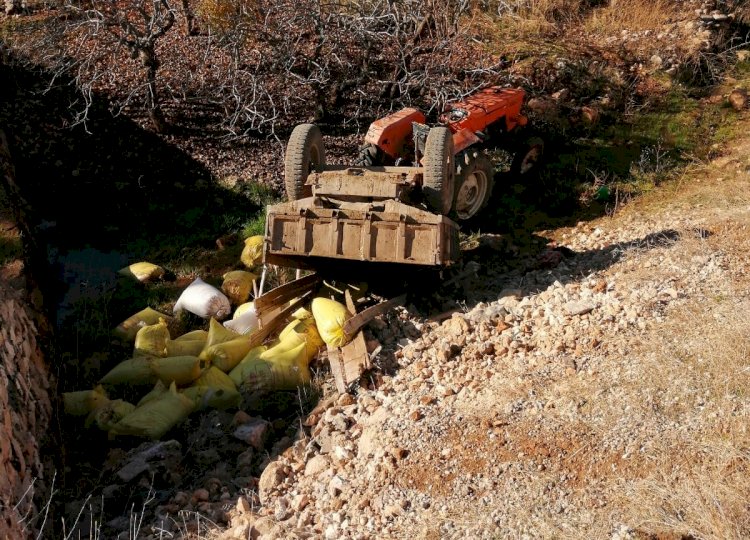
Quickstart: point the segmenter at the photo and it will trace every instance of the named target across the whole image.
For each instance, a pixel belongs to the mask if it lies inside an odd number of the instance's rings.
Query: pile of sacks
[[[322,296],[314,298],[308,307],[297,310],[282,331],[270,343],[254,346],[254,334],[258,327],[258,315],[252,302],[248,302],[255,276],[249,272],[237,270],[224,275],[221,290],[198,278],[185,289],[176,302],[172,316],[147,307],[116,326],[115,335],[133,342],[133,356],[122,361],[105,374],[94,389],[63,393],[65,413],[85,418],[86,427],[95,426],[109,433],[110,438],[124,435],[158,440],[194,412],[208,408],[230,409],[241,406],[242,392],[259,393],[293,389],[311,382],[310,363],[323,345],[342,346],[349,340],[342,327],[350,315],[344,304]],[[183,309],[208,320],[208,330],[198,329],[174,337],[170,334],[169,323]],[[112,397],[123,387],[144,388],[143,397],[135,404]],[[150,263],[137,263],[126,270],[134,275]],[[159,275],[159,271],[151,268],[144,275]],[[220,323],[231,314],[232,318]]]

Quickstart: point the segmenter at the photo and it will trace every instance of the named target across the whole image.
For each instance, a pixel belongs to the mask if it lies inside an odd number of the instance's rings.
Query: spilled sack
[[[236,308],[233,314],[233,319],[237,319],[245,313],[250,310],[254,312],[256,311],[254,302],[250,301],[252,302],[247,302],[240,305]]]
[[[170,316],[148,307],[132,315],[118,325],[113,331],[114,334],[124,340],[129,341],[133,341],[137,333],[142,327],[158,323],[161,317],[168,321],[172,319]]]
[[[103,387],[99,385],[93,389],[69,392],[62,393],[65,413],[75,416],[86,416],[94,410],[103,406],[110,401]]]
[[[209,407],[223,410],[231,408],[238,407],[241,401],[241,396],[234,382],[226,373],[215,367],[211,366],[203,372],[201,376],[190,386],[182,390],[183,395],[193,400],[196,410],[201,410]]]
[[[160,380],[158,380],[155,385],[153,389],[143,396],[136,405],[138,407],[161,397],[164,393],[168,391],[168,387]]]
[[[235,315],[231,320],[223,322],[223,327],[230,329],[238,334],[245,335],[250,333],[257,329],[259,325],[259,319],[254,307],[246,309],[239,315]],[[247,305],[252,303],[242,304]]]
[[[317,356],[319,348],[323,346],[324,343],[318,331],[313,318],[299,320],[293,320],[283,329],[279,335],[279,341],[287,343],[290,348],[303,342],[306,345],[305,352],[306,359],[308,363]]]
[[[209,323],[209,328],[205,345],[205,349],[206,349],[219,344],[236,339],[241,336],[237,333],[225,327],[216,320],[212,318]]]
[[[246,302],[250,296],[254,282],[257,276],[255,274],[242,270],[229,271],[223,275],[223,281],[221,289],[227,296],[233,305],[240,305]]]
[[[202,368],[205,365],[200,358],[193,356],[174,356],[176,357],[154,358],[151,363],[153,373],[166,385],[168,385],[174,382],[178,385],[186,385],[191,383],[200,377]]]
[[[244,390],[252,392],[267,392],[281,390],[293,390],[311,381],[311,376],[306,358],[306,348],[303,342],[290,349],[286,343],[278,343],[244,365],[242,369],[242,382],[241,386]]]
[[[239,364],[239,363],[252,347],[251,341],[245,337],[241,337],[228,341],[224,342],[208,347],[201,352],[200,358],[206,361],[211,365],[216,367],[226,373],[230,371]]]
[[[167,356],[198,356],[205,346],[208,339],[208,331],[204,330],[194,330],[168,341],[166,345],[167,351]]]
[[[262,262],[263,256],[264,236],[260,235],[257,235],[246,238],[243,244],[245,244],[240,257],[241,261],[246,267],[251,269],[257,266]]]
[[[229,372],[228,375],[237,387],[241,386],[245,377],[245,370],[246,366],[251,371],[254,363],[262,353],[264,353],[269,347],[261,345],[253,348],[249,351],[236,367]]]
[[[173,311],[175,314],[185,310],[198,316],[205,319],[212,318],[222,320],[230,314],[231,310],[230,301],[224,293],[212,285],[204,282],[199,276],[182,292],[174,306]]]
[[[133,357],[146,356],[163,357],[167,355],[167,343],[170,339],[169,329],[165,319],[162,316],[156,324],[145,326],[139,329],[135,337]]]
[[[87,418],[85,424],[87,428],[94,424],[100,429],[104,431],[108,431],[117,423],[137,408],[134,405],[118,398],[117,400],[110,401],[101,407],[91,412]]]
[[[148,357],[137,357],[124,360],[119,363],[102,377],[99,382],[102,384],[113,385],[125,384],[138,385],[153,385],[158,379],[152,369],[152,358]]]
[[[168,390],[158,398],[148,402],[141,406],[136,408],[129,414],[112,426],[109,432],[111,437],[126,435],[157,440],[161,438],[174,427],[184,421],[194,409],[194,401],[176,391],[176,386],[173,382]]]
[[[141,261],[130,265],[119,270],[118,273],[121,275],[134,278],[141,282],[147,282],[161,279],[166,273],[163,267],[149,262]]]
[[[195,340],[169,340],[166,344],[166,356],[198,356],[205,347],[205,340],[197,339]]]
[[[317,329],[322,339],[328,346],[341,347],[345,345],[351,338],[344,333],[343,327],[345,323],[351,316],[346,306],[334,300],[321,297],[313,298],[311,308]]]

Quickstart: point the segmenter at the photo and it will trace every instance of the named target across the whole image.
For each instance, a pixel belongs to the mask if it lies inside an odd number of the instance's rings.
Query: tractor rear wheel
[[[534,137],[527,140],[526,142],[516,154],[511,167],[511,174],[523,176],[535,171],[540,163],[544,153],[544,143],[542,138]]]
[[[457,219],[465,221],[471,219],[483,209],[489,201],[493,185],[494,173],[493,165],[488,158],[480,154],[473,156],[466,154],[465,160],[459,160],[455,179],[456,191],[453,207],[454,214]]]
[[[455,170],[452,133],[448,127],[432,127],[427,136],[425,144],[423,163],[423,192],[428,208],[432,211],[445,215],[449,213],[453,204],[454,194],[454,182]]]
[[[322,135],[318,126],[311,124],[300,124],[294,128],[287,145],[285,155],[285,187],[288,200],[292,201],[311,196],[312,192],[311,187],[304,185],[311,171],[322,172],[325,166],[325,153]]]

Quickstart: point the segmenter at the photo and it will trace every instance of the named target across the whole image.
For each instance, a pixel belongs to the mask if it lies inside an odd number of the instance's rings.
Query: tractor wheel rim
[[[480,171],[475,171],[467,176],[459,189],[456,202],[456,212],[459,218],[463,219],[467,219],[473,216],[480,210],[484,200],[487,187],[487,179],[485,174]]]

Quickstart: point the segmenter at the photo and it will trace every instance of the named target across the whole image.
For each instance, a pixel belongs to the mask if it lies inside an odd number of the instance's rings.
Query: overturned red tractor
[[[283,266],[310,267],[308,258],[341,259],[433,265],[451,264],[458,256],[458,221],[470,220],[487,205],[493,188],[495,169],[485,150],[501,147],[514,150],[510,174],[527,175],[537,164],[543,153],[543,142],[537,138],[522,139],[518,135],[529,121],[522,113],[525,95],[524,90],[492,87],[448,105],[434,126],[426,125],[426,115],[414,108],[403,109],[372,123],[353,166],[326,165],[322,134],[315,124],[301,124],[294,129],[288,142],[285,157],[285,187],[289,202],[268,207],[266,224],[266,262]]]

